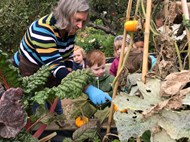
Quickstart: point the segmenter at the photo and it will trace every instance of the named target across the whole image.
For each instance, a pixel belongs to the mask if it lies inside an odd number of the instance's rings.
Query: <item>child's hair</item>
[[[157,13],[155,16],[155,20],[154,18],[156,26],[159,27],[160,27],[164,24],[165,18],[163,10],[161,10],[158,12]]]
[[[74,51],[75,51],[79,50],[81,53],[84,60],[86,58],[86,54],[85,50],[81,47],[77,45],[74,46]]]
[[[144,36],[142,32],[137,33],[139,34],[135,34],[133,39],[134,43],[138,42],[139,41],[143,41],[144,43]]]
[[[91,67],[96,64],[99,66],[102,66],[100,65],[105,64],[106,60],[105,55],[102,51],[96,49],[91,51],[87,54],[86,62],[89,68],[90,67]]]
[[[114,56],[117,57],[118,57],[116,50],[117,51],[120,47],[121,49],[123,39],[123,35],[119,35],[115,37],[114,42]],[[127,47],[130,43],[130,36],[128,35],[127,34],[126,41]]]
[[[161,10],[155,15],[155,19],[158,19],[156,20],[163,18],[164,20],[165,16],[164,18],[164,14],[163,10]]]
[[[127,68],[129,72],[129,73],[140,72],[141,72],[142,68],[143,58],[143,52],[138,50],[134,48],[132,48],[127,59],[127,61],[125,65],[125,68]],[[152,58],[148,57],[148,69],[150,69],[152,65],[151,63],[151,59]]]

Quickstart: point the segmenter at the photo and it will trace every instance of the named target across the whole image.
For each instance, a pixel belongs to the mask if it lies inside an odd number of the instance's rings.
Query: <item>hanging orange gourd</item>
[[[75,121],[75,125],[78,127],[80,127],[85,124],[89,121],[87,117],[83,116],[80,116],[76,118]]]
[[[130,21],[126,21],[124,25],[125,30],[128,32],[136,32],[137,30],[138,25],[138,21],[136,20],[128,20]]]

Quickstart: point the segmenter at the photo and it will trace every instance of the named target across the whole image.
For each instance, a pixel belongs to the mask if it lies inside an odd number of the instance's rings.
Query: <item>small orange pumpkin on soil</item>
[[[80,116],[76,118],[75,121],[75,125],[78,127],[80,127],[85,124],[88,123],[89,119],[87,117],[83,116]]]
[[[124,25],[125,30],[128,32],[136,32],[137,31],[138,21],[136,20],[129,20],[131,21],[126,21]]]

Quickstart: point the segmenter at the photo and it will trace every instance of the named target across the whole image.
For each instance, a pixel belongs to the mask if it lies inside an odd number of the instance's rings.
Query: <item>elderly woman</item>
[[[86,0],[60,0],[57,6],[53,9],[52,13],[41,18],[35,21],[30,25],[21,41],[19,49],[14,55],[13,59],[14,65],[18,67],[22,76],[29,76],[33,74],[43,65],[50,65],[52,75],[49,79],[48,84],[47,82],[47,87],[57,86],[65,76],[72,71],[72,63],[73,63],[72,59],[74,44],[75,36],[77,31],[85,27],[88,21],[89,17],[89,6]],[[112,100],[108,95],[96,88],[91,85],[89,85],[85,91],[88,95],[91,100],[94,104],[99,104],[103,103],[107,100],[105,99]],[[61,103],[59,101],[58,105],[59,105],[57,113],[60,114],[62,113]],[[97,97],[103,94],[103,97]]]

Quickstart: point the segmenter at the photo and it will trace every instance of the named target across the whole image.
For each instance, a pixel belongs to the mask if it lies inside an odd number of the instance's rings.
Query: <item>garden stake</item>
[[[118,80],[121,73],[123,69],[125,64],[126,64],[128,56],[129,56],[130,51],[133,46],[132,47],[133,43],[133,39],[132,41],[131,39],[129,47],[128,46],[127,51],[124,57],[122,65],[120,68],[119,70],[118,68],[118,73],[116,77],[114,79],[112,84],[114,87],[115,84]],[[134,36],[133,35],[132,33],[130,36],[132,40]]]
[[[168,8],[169,6],[169,0],[164,0],[164,13],[165,19],[167,19],[169,14]],[[169,27],[168,24],[164,24],[164,29],[166,33],[169,31]],[[166,20],[167,22],[169,21],[167,20]]]
[[[188,9],[187,2],[186,0],[181,0],[182,4],[183,13],[184,15],[186,20],[189,20],[189,13]],[[189,70],[190,68],[190,33],[187,27],[185,27],[186,31],[187,38],[188,42],[188,50],[189,64]]]
[[[137,0],[137,2],[135,12],[134,19],[137,19],[137,15],[140,4],[140,0]]]
[[[44,124],[40,125],[40,126],[36,132],[34,133],[33,137],[37,138],[41,137],[40,136],[46,128],[47,126],[47,124]],[[57,98],[56,98],[50,108],[50,111],[48,112],[53,113],[57,104],[59,99]]]
[[[143,58],[142,74],[142,80],[145,84],[146,81],[146,78],[145,77],[147,73],[148,61],[148,53],[149,43],[150,27],[150,22],[151,10],[151,6],[152,0],[148,0],[147,2],[146,17],[145,27],[145,31],[144,35],[145,35],[144,41],[144,45]]]
[[[52,133],[43,138],[38,141],[40,142],[46,142],[58,134],[55,132]]]
[[[120,70],[121,65],[122,65],[124,54],[124,49],[126,45],[126,36],[127,34],[125,28],[124,29],[123,37],[122,46],[121,53],[119,61],[118,69]],[[106,134],[110,133],[110,129],[112,121],[113,113],[113,103],[111,102],[110,112],[108,120],[108,124]],[[128,3],[126,15],[126,20],[127,22],[130,18],[130,14],[132,5],[132,0],[129,0]],[[116,96],[118,87],[118,80],[114,86],[112,98],[113,100]],[[118,76],[118,71],[117,74]]]
[[[159,35],[159,33],[158,33],[156,29],[155,31],[155,25],[153,21],[154,27],[154,29],[150,24],[150,29],[153,34],[155,35]],[[144,5],[143,0],[141,0],[141,6],[142,12],[144,16],[145,18],[146,16],[146,14]]]

